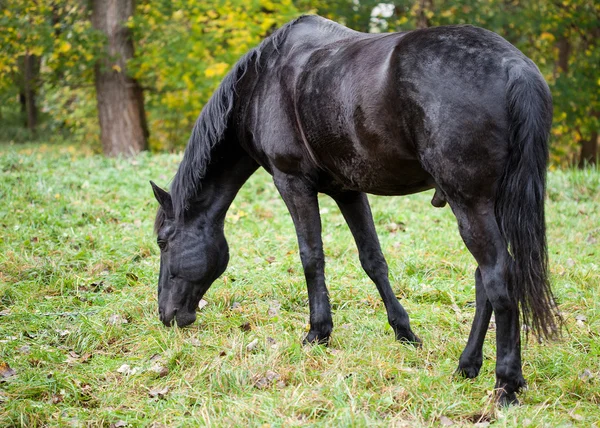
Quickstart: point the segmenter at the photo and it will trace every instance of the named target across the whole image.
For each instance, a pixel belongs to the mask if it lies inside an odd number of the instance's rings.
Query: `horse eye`
[[[157,240],[157,243],[160,249],[164,251],[165,250],[167,246],[167,242],[163,240]]]

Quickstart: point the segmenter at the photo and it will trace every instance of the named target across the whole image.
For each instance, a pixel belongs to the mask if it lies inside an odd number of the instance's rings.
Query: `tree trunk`
[[[417,17],[416,28],[421,29],[427,28],[431,26],[430,20],[427,16],[427,12],[433,10],[433,0],[419,0],[417,12]]]
[[[591,136],[589,139],[581,141],[581,146],[579,163],[578,167],[583,168],[587,165],[597,164],[598,158],[598,131],[593,131]]]
[[[24,114],[25,126],[32,131],[35,131],[37,125],[38,111],[36,101],[36,93],[39,82],[38,83],[41,62],[39,57],[27,53],[19,59],[19,66],[23,80],[19,82],[20,90],[19,96],[21,105],[21,109]]]
[[[133,44],[130,31],[125,25],[128,18],[132,16],[134,9],[134,0],[92,0],[92,23],[95,28],[103,32],[107,38],[107,54],[105,58],[97,63],[95,69],[95,75],[98,111],[103,149],[105,154],[110,156],[123,155],[133,155],[147,149],[148,132],[144,109],[143,92],[137,82],[126,74],[126,61],[133,57]]]
[[[569,62],[568,62],[571,51],[571,44],[566,36],[562,36],[556,43],[558,50],[558,55],[557,70],[554,72],[556,77],[556,72],[561,73],[568,73],[569,67]]]

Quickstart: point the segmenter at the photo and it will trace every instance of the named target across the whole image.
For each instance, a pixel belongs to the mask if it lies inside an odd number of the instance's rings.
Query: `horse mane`
[[[237,94],[236,87],[252,62],[259,71],[261,56],[269,47],[277,51],[287,36],[291,27],[299,21],[311,15],[304,15],[285,24],[265,39],[256,47],[247,52],[234,66],[231,71],[227,74],[202,110],[194,126],[181,163],[171,185],[171,194],[175,218],[182,218],[190,203],[201,189],[201,182],[205,175],[211,159],[212,150],[224,137],[235,102]],[[157,213],[155,228],[164,221]]]

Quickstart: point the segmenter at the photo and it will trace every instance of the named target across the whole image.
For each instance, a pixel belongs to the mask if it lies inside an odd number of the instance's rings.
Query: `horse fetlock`
[[[497,379],[495,388],[496,400],[500,406],[513,405],[518,405],[519,403],[516,394],[526,387],[526,382],[522,375],[521,371],[509,378],[497,374]]]

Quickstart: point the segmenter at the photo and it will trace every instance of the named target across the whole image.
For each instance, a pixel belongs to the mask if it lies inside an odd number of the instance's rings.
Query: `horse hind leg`
[[[510,291],[508,281],[510,258],[506,244],[500,232],[494,213],[494,205],[490,201],[470,203],[454,203],[450,200],[450,205],[458,221],[460,233],[467,247],[478,263],[482,286],[496,317],[496,340],[497,348],[496,371],[496,389],[498,402],[503,405],[518,403],[516,394],[525,384],[522,374],[519,317],[517,304]],[[483,328],[489,313],[485,303],[474,323],[474,328],[479,330],[471,333],[472,337],[467,345],[465,357],[476,356],[485,336]],[[484,300],[480,290],[478,303]],[[476,358],[471,368],[477,367],[478,362]]]
[[[484,287],[480,269],[477,268],[475,274],[476,300],[476,310],[468,340],[468,341],[460,357],[457,372],[467,378],[474,378],[478,375],[483,362],[483,344],[488,329],[492,311],[492,307],[487,297]]]

